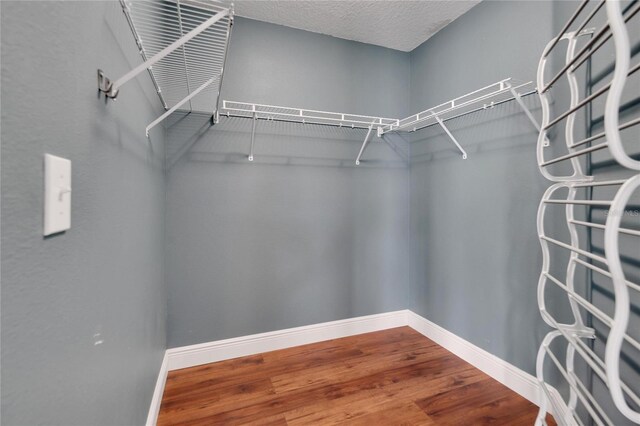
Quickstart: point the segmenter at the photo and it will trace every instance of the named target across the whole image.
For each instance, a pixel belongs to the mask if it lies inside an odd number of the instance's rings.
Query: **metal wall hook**
[[[113,90],[113,83],[104,73],[100,68],[97,71],[98,84],[98,88],[100,92],[105,94],[106,97],[115,100],[120,90]]]

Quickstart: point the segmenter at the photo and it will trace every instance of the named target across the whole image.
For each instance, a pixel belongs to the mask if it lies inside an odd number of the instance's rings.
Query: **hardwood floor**
[[[392,329],[307,345],[169,372],[157,425],[232,425],[241,424],[264,425],[329,425],[338,424],[361,425],[533,425],[537,412],[537,407],[409,327]]]

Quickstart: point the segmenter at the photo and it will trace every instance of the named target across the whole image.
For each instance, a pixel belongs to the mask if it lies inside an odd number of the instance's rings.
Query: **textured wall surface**
[[[166,298],[163,273],[163,140],[146,141],[144,126],[159,114],[159,104],[147,75],[125,85],[116,104],[97,98],[96,68],[103,67],[111,77],[119,77],[140,60],[118,2],[5,2],[1,2],[2,70],[2,342],[2,425],[131,425],[144,423],[165,347]],[[72,160],[72,200],[71,229],[65,233],[43,238],[43,157],[46,152]]]
[[[355,168],[354,162],[366,131],[294,124],[258,122],[256,133],[255,163],[248,163],[251,121],[226,118],[210,129],[206,117],[191,116],[176,120],[168,129],[167,220],[167,281],[169,289],[169,346],[172,347],[405,308],[408,252],[408,170],[394,152],[376,137],[366,152],[362,166]],[[235,25],[223,93],[225,99],[396,117],[407,114],[409,55],[395,51],[239,18]]]
[[[143,424],[164,349],[172,347],[405,308],[409,308],[475,344],[533,374],[538,344],[547,330],[538,313],[536,290],[541,258],[535,225],[537,204],[548,183],[539,174],[535,159],[536,131],[514,102],[451,121],[448,125],[470,155],[466,162],[436,127],[414,134],[410,168],[387,145],[374,137],[359,168],[353,164],[366,131],[294,124],[257,122],[254,163],[247,162],[251,136],[251,120],[224,118],[212,128],[208,116],[176,114],[152,132],[151,142],[144,137],[144,127],[161,112],[150,81],[145,74],[124,86],[116,104],[97,99],[95,69],[102,66],[110,76],[120,76],[140,61],[118,2],[0,2],[2,17],[2,424],[110,425]],[[574,8],[569,2],[482,2],[410,54],[237,17],[222,94],[223,99],[400,118],[507,77],[533,81],[540,53]],[[43,153],[63,156],[73,161],[72,229],[63,234],[42,238]],[[525,101],[538,116],[538,100],[532,96]],[[406,150],[405,142],[395,137],[391,142]]]
[[[537,306],[536,289],[541,262],[541,255],[535,226],[537,206],[543,191],[548,185],[538,172],[535,154],[537,132],[514,101],[448,122],[448,126],[470,155],[464,161],[449,139],[436,126],[419,132],[412,146],[411,185],[411,260],[409,308],[473,343],[531,373],[535,372],[534,361],[539,343],[545,331]],[[508,77],[534,81],[539,57],[546,43],[552,36],[553,2],[502,2],[488,1],[480,4],[411,53],[411,111],[418,111]],[[525,101],[539,117],[539,101],[531,95]],[[526,26],[524,22],[536,22],[535,28]]]

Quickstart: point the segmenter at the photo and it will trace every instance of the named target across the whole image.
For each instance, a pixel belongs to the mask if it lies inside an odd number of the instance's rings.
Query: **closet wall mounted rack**
[[[394,145],[383,136],[388,133],[413,132],[438,123],[466,159],[467,153],[444,123],[449,120],[489,108],[515,99],[539,131],[539,124],[521,99],[536,92],[531,82],[521,83],[507,78],[403,119],[389,118],[224,100],[220,107],[220,95],[233,20],[233,5],[210,0],[167,0],[163,1],[141,0],[136,1],[120,0],[122,9],[131,29],[143,62],[120,78],[112,81],[102,70],[98,69],[98,89],[108,98],[116,100],[122,86],[144,71],[148,71],[165,112],[146,127],[146,134],[175,111],[185,111],[211,114],[216,124],[220,115],[253,119],[249,162],[254,160],[255,130],[257,120],[280,121],[368,130],[355,161],[358,166],[374,132],[394,149]]]
[[[540,126],[521,98],[537,93],[532,82],[517,82],[511,78],[507,78],[415,114],[388,125],[378,127],[378,136],[391,132],[414,132],[438,124],[444,131],[461,153],[464,160],[468,157],[466,152],[445,124],[445,122],[465,115],[484,110],[509,101],[515,100],[538,131],[540,131]]]
[[[463,159],[467,159],[467,153],[443,122],[476,112],[492,108],[498,105],[515,99],[536,129],[540,132],[540,126],[521,98],[537,93],[532,82],[516,82],[510,78],[507,78],[403,119],[398,119],[288,107],[223,100],[220,115],[227,117],[236,117],[253,119],[250,152],[248,156],[249,162],[254,160],[255,124],[258,120],[291,122],[295,123],[323,125],[352,129],[368,129],[367,133],[355,161],[356,166],[360,164],[361,159],[375,129],[376,135],[391,145],[384,137],[388,133],[412,132],[439,124],[461,152]]]
[[[115,100],[120,92],[121,87],[144,71],[148,71],[160,100],[166,112],[147,126],[146,133],[176,110],[208,113],[215,117],[219,108],[219,98],[233,20],[233,8],[226,4],[208,0],[176,0],[154,1],[144,0],[130,1],[120,0],[123,12],[129,24],[143,62],[120,78],[115,80],[108,79],[102,70],[98,70],[98,88],[108,98]]]
[[[367,135],[356,160],[356,165],[360,165],[360,160],[372,133],[373,128],[398,122],[398,119],[343,113],[296,108],[223,100],[223,104],[220,114],[227,117],[236,117],[253,119],[251,138],[251,146],[248,160],[252,162],[254,158],[255,134],[256,124],[258,120],[291,122],[305,124],[325,125],[353,129],[368,129]]]

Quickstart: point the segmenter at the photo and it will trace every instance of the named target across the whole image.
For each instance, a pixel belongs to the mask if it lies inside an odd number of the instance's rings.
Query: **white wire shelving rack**
[[[467,159],[468,155],[462,146],[445,124],[446,121],[461,117],[465,115],[492,108],[500,104],[514,100],[517,102],[536,129],[540,131],[540,126],[521,98],[537,93],[532,82],[518,82],[509,77],[494,83],[433,107],[386,125],[378,127],[378,136],[393,132],[413,132],[436,125],[440,126],[461,153],[463,159]]]
[[[507,78],[429,109],[402,119],[379,117],[269,105],[223,100],[220,115],[228,117],[238,117],[252,119],[251,146],[248,158],[250,162],[254,160],[255,125],[258,120],[291,122],[305,124],[314,124],[356,129],[367,129],[367,133],[354,163],[358,166],[374,132],[395,150],[394,145],[388,142],[384,136],[389,133],[411,132],[439,124],[462,154],[463,159],[467,159],[467,153],[447,127],[445,121],[483,110],[489,109],[506,102],[516,100],[536,129],[540,130],[539,124],[521,98],[536,93],[532,82],[515,82],[512,78]],[[406,159],[405,154],[399,153],[402,158]]]
[[[143,62],[123,76],[115,80],[108,79],[102,70],[98,70],[98,88],[107,98],[116,99],[123,85],[147,70],[150,76],[160,100],[166,112],[147,126],[146,131],[147,137],[150,130],[175,111],[201,112],[210,114],[216,119],[219,108],[220,93],[233,21],[233,8],[225,3],[208,0],[164,0],[160,1],[142,0],[129,1],[120,0],[124,14],[130,26]]]
[[[537,377],[543,393],[537,424],[544,425],[547,408],[551,405],[559,423],[569,425],[591,423],[599,425],[613,425],[611,408],[604,405],[585,382],[583,374],[576,373],[578,363],[584,366],[607,387],[612,403],[621,415],[632,422],[640,424],[640,399],[635,388],[621,377],[620,363],[623,345],[640,354],[640,343],[630,331],[639,326],[630,323],[631,291],[640,294],[640,285],[626,278],[620,251],[620,235],[636,239],[634,243],[640,245],[640,223],[623,224],[624,212],[630,209],[632,197],[640,191],[640,162],[626,151],[621,136],[621,131],[640,124],[640,119],[619,120],[622,96],[628,78],[640,68],[630,63],[632,49],[626,24],[640,9],[640,3],[632,2],[623,12],[620,1],[611,0],[591,1],[584,0],[557,36],[547,44],[539,63],[537,82],[542,108],[542,120],[537,147],[537,160],[541,174],[554,183],[545,192],[539,206],[537,224],[543,260],[538,286],[538,304],[543,319],[553,329],[543,340],[537,355]],[[608,42],[615,55],[615,68],[610,82],[581,98],[577,70]],[[580,292],[576,279],[578,267],[607,279],[614,296],[612,315]],[[575,141],[575,129],[577,115],[605,93],[604,131]],[[585,166],[592,152],[607,151],[627,178],[600,180],[585,173]],[[547,287],[554,287],[564,293],[573,317],[570,323],[562,323],[551,314],[546,302]],[[570,92],[569,108],[551,118],[551,88],[562,78],[566,79]],[[559,371],[569,388],[569,397],[564,400],[545,378],[545,366],[548,361]],[[550,213],[550,205],[564,206],[564,215],[570,241],[561,241],[554,226],[545,226],[558,217]],[[566,43],[565,65],[547,81],[545,77],[551,52]],[[604,253],[594,251],[584,240],[584,229],[603,231]],[[577,219],[584,209],[592,206],[608,210],[604,223]],[[566,145],[567,154],[557,154],[559,146],[549,145],[550,130],[564,122],[564,132],[558,139]],[[608,335],[601,339],[583,319],[588,316],[595,318],[609,330]],[[551,248],[566,250],[569,255],[566,265],[554,265],[557,261],[551,254]],[[606,23],[597,29],[586,28],[601,9],[606,15]],[[553,341],[566,345],[566,356],[562,362],[552,349]],[[613,195],[593,197],[594,189],[610,188]],[[593,342],[600,339],[605,348],[603,356],[593,349]],[[571,170],[569,174],[555,171],[552,166],[563,163]],[[552,273],[558,266],[566,268],[565,278],[560,278]],[[637,84],[626,88],[635,92],[635,96],[640,95]]]
[[[355,162],[358,166],[371,136],[373,128],[397,122],[398,119],[353,114],[306,109],[260,104],[224,100],[220,114],[227,117],[235,117],[252,119],[251,146],[248,161],[254,161],[254,154],[256,123],[258,120],[275,121],[332,126],[350,129],[368,129],[367,134]]]

